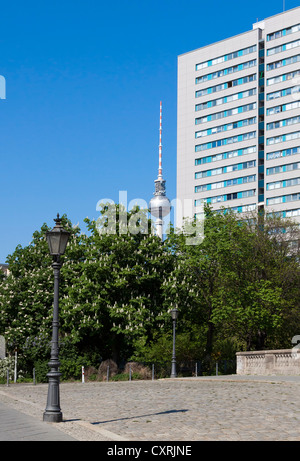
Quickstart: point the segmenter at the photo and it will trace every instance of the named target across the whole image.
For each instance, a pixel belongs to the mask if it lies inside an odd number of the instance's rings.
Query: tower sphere
[[[162,218],[166,216],[170,213],[171,207],[170,201],[166,196],[160,195],[155,195],[150,201],[149,206],[151,215],[157,218]]]

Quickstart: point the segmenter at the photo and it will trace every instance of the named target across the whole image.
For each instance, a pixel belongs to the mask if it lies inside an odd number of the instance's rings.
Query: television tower
[[[156,224],[156,235],[163,239],[163,218],[169,214],[171,209],[171,205],[169,200],[166,195],[166,189],[165,185],[166,181],[162,177],[162,128],[162,102],[160,102],[160,116],[159,139],[159,161],[158,176],[155,182],[155,188],[154,197],[150,201],[149,207],[151,215],[156,218],[155,226]]]

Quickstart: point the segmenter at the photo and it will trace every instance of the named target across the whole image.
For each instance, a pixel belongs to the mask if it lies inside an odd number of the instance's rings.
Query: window
[[[298,193],[294,194],[287,195],[284,197],[283,195],[283,199],[285,199],[285,202],[296,201],[300,200],[300,194]]]
[[[227,195],[227,200],[232,200],[237,199],[237,191],[236,193],[228,194]]]
[[[229,144],[243,141],[257,137],[256,136],[256,132],[254,131],[255,132],[251,132],[236,136],[228,138],[222,139],[208,143],[197,145],[195,146],[195,150],[196,152],[205,150]]]
[[[280,91],[276,91],[278,92],[274,92],[267,95],[267,100],[270,100],[278,98],[282,96],[282,92]]]
[[[293,163],[291,164],[287,164],[286,167],[286,171],[292,171],[300,168],[300,163]]]
[[[233,158],[239,156],[250,154],[256,152],[256,146],[250,146],[250,147],[242,149],[235,150],[219,154],[216,154],[212,156],[210,156],[199,158],[195,160],[195,166],[199,165],[217,161],[222,160],[229,158]]]
[[[282,106],[277,106],[266,110],[267,115],[272,115],[282,112]]]
[[[281,82],[283,80],[283,76],[281,76],[283,75],[267,79],[267,85],[271,85]]]
[[[256,209],[256,204],[252,204],[250,205],[246,205],[242,207],[242,212],[247,211],[252,211]]]
[[[224,196],[215,196],[217,197],[212,197],[211,199],[211,203],[216,203],[224,201]]]
[[[293,147],[295,148],[290,148],[283,151],[282,151],[284,156],[294,155],[300,153],[300,147]]]
[[[288,65],[295,63],[300,61],[300,55],[296,55],[296,56],[291,57],[280,60],[269,64],[267,64],[267,71],[272,70]]]
[[[300,92],[300,87],[299,85],[294,87],[289,88],[279,91],[274,92],[267,94],[267,100],[271,100],[286,96],[291,94],[295,94]]]
[[[204,177],[217,175],[225,173],[237,171],[239,170],[251,168],[256,166],[256,160],[252,160],[254,161],[250,161],[231,165],[225,167],[221,167],[201,172],[196,172],[195,175],[195,179],[205,178]]]
[[[244,198],[255,196],[256,190],[254,189],[250,190],[249,190],[241,192],[241,197]]]
[[[296,40],[285,44],[274,47],[267,50],[267,56],[273,55],[278,53],[284,51],[300,46],[300,40]]]
[[[282,156],[282,152],[284,151],[279,151],[275,152],[269,153],[267,155],[267,160],[272,160],[278,158],[280,158]]]
[[[266,174],[269,175],[275,174],[283,172],[283,167],[281,166],[275,166],[277,167],[269,168],[266,170]]]
[[[205,184],[195,186],[195,192],[201,192],[211,190],[238,185],[256,181],[256,175],[249,175],[251,176],[246,176],[227,180],[221,181],[215,183]]]
[[[213,196],[214,197],[209,197],[202,199],[195,200],[195,206],[197,206],[201,205],[203,201],[207,203],[213,203],[211,204],[234,200],[239,198],[250,197],[255,196],[255,189],[253,190],[249,190],[241,192],[236,192],[229,194]]]
[[[195,79],[195,83],[197,84],[201,83],[221,77],[225,75],[227,75],[246,69],[256,66],[257,62],[256,59],[232,67],[226,68],[222,70],[212,73],[200,76]]]
[[[256,51],[256,45],[254,45],[247,48],[227,54],[227,55],[222,56],[203,62],[196,65],[196,71],[201,69],[221,63],[225,61],[231,60],[236,58],[239,56],[243,56]]]
[[[287,217],[291,217],[300,215],[300,209],[295,209],[297,210],[289,210],[285,212],[285,216]]]
[[[279,38],[282,36],[283,30],[278,31],[271,34],[268,34],[267,38],[267,42],[268,41]]]
[[[232,165],[227,167],[226,170],[226,172],[230,172],[237,171],[238,169],[238,164],[234,165]]]
[[[226,213],[226,211],[230,210],[234,212],[240,213],[244,212],[248,212],[256,209],[256,204],[249,204],[251,205],[246,205],[242,206],[232,207],[225,209],[215,210],[216,212],[221,213]]]
[[[267,200],[267,205],[272,205],[280,203],[282,203],[283,199],[283,197],[276,197],[268,199]]]
[[[231,187],[229,186],[237,185],[238,183],[238,178],[233,178],[235,179],[230,179],[226,181],[226,187]]]
[[[300,184],[300,178],[293,178],[285,181],[285,185],[282,186],[284,187],[288,187],[298,185]]]
[[[267,141],[267,145],[271,145],[279,142],[283,142],[284,139],[283,136],[276,136],[278,137],[268,138]]]
[[[233,94],[222,98],[209,101],[199,104],[195,105],[195,110],[198,111],[206,109],[212,107],[230,102],[236,100],[252,96],[256,94],[256,88],[255,88],[242,92]]]
[[[267,185],[267,190],[277,189],[278,188],[282,188],[300,185],[300,178],[294,178],[290,179],[269,183]]]
[[[267,80],[267,86],[268,86],[284,81],[290,80],[295,77],[299,75],[300,75],[300,70],[298,70],[293,72],[292,72],[278,76],[268,79]]]
[[[267,145],[270,145],[281,142],[289,141],[293,139],[296,139],[300,137],[300,133],[299,131],[297,132],[289,133],[285,135],[282,135],[270,138],[267,138]]]
[[[297,25],[284,29],[277,31],[267,35],[267,41],[270,41],[281,37],[287,35],[294,33],[300,30],[300,24],[297,24]]]
[[[248,150],[246,149],[242,149],[242,153],[239,152],[241,151],[236,150],[228,152],[227,155],[228,158],[232,158],[237,156],[239,155],[243,155],[248,153],[250,152],[245,152]]]
[[[267,130],[269,130],[285,126],[294,125],[292,124],[300,123],[300,116],[296,116],[298,117],[293,117],[286,119],[274,122],[268,123],[266,127],[267,127]]]
[[[268,183],[267,186],[267,190],[271,190],[283,187],[282,185],[282,181],[278,181],[276,182]]]
[[[195,96],[196,98],[199,97],[216,92],[223,90],[227,88],[227,83],[225,83],[221,85],[218,85],[208,88],[196,91]]]
[[[247,176],[242,178],[242,183],[246,183],[255,181],[256,175],[250,175],[252,176]]]
[[[216,85],[212,87],[200,90],[195,91],[195,98],[200,97],[209,94],[224,90],[224,89],[231,88],[231,87],[243,84],[257,80],[256,79],[256,74],[255,74],[239,79],[218,85]]]
[[[218,175],[223,173],[223,168],[219,168],[211,170],[212,177],[214,175]]]
[[[257,122],[256,121],[256,117],[251,117],[253,118],[246,119],[233,123],[222,125],[205,130],[195,132],[195,137],[196,139],[202,137],[226,131],[230,131],[230,130],[250,125],[252,125]]]

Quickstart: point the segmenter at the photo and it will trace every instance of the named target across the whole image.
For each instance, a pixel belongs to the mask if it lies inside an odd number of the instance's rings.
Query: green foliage
[[[169,327],[167,331],[157,332],[156,336],[149,344],[145,343],[144,345],[140,344],[136,348],[136,352],[131,358],[131,360],[145,362],[149,364],[154,363],[158,365],[163,365],[169,362],[172,355],[173,342],[171,321],[169,318]],[[181,331],[182,327],[176,335],[176,357],[179,362],[188,362],[198,360],[203,356],[203,352],[205,345],[205,337],[201,337],[201,328],[194,326],[189,329],[189,331]],[[179,319],[178,324],[180,324],[181,319]]]
[[[136,344],[143,336],[148,343],[156,330],[162,327],[167,314],[164,308],[164,299],[162,285],[164,278],[173,269],[174,256],[169,253],[161,240],[152,234],[136,233],[132,235],[127,231],[122,234],[99,232],[99,222],[85,220],[89,235],[81,234],[79,228],[73,228],[69,220],[63,215],[63,224],[71,233],[61,272],[60,295],[60,338],[61,356],[69,358],[60,366],[64,376],[78,377],[80,365],[99,365],[101,358],[111,357],[115,360],[127,359],[133,352]],[[53,274],[45,236],[48,227],[45,223],[39,232],[35,232],[31,244],[23,249],[19,245],[13,254],[7,257],[11,273],[0,285],[0,330],[6,338],[9,351],[16,346],[27,359],[28,370],[38,361],[49,359],[50,352],[53,294]],[[127,218],[132,223],[135,216],[134,212],[129,212]],[[83,361],[75,357],[84,357]]]
[[[48,365],[49,357],[48,360],[38,360],[34,363],[35,373],[36,383],[44,383],[48,381],[47,374],[49,371],[49,367]]]
[[[199,325],[200,336],[206,335],[206,342],[203,352],[210,357],[214,348],[214,342],[218,339],[234,338],[247,349],[263,349],[267,343],[270,347],[280,331],[287,333],[287,320],[293,318],[293,328],[288,333],[289,341],[300,327],[295,315],[299,310],[299,250],[291,251],[290,241],[299,240],[299,227],[290,222],[274,217],[267,217],[261,214],[252,214],[243,221],[232,213],[213,213],[210,208],[205,207],[205,237],[202,243],[194,246],[186,245],[184,236],[173,235],[169,243],[177,254],[176,267],[168,279],[165,288],[168,294],[180,308],[180,316],[179,329],[189,331],[193,325]]]
[[[61,378],[62,380],[71,379],[77,380],[81,378],[82,374],[82,366],[86,366],[87,364],[85,357],[68,358],[64,358],[62,354],[61,353],[62,357],[60,359],[60,371],[62,374]]]
[[[13,357],[7,357],[3,359],[0,359],[0,379],[2,383],[7,381],[7,370],[8,370],[10,378],[13,376],[14,370],[14,365],[15,361]]]
[[[110,381],[128,381],[129,379],[129,373],[118,373],[110,378]],[[136,372],[132,372],[134,373],[131,373],[131,379],[134,380],[138,380],[143,379],[143,375],[142,377],[139,373]]]
[[[232,360],[237,350],[285,347],[291,347],[291,338],[300,331],[300,277],[298,248],[290,246],[289,241],[299,239],[299,228],[288,222],[258,214],[243,220],[232,213],[214,213],[209,207],[205,208],[204,239],[195,245],[187,244],[187,234],[172,231],[164,242],[149,232],[152,224],[147,221],[145,211],[138,208],[127,213],[118,206],[108,214],[104,205],[96,222],[86,219],[87,233],[83,233],[63,215],[63,226],[71,232],[61,271],[60,296],[60,359],[63,378],[81,379],[81,366],[98,368],[100,361],[111,357],[116,362],[131,360],[162,365],[171,360],[172,348],[172,325],[170,310],[177,305],[179,312],[176,333],[176,358],[183,362],[201,360],[221,359]],[[46,381],[50,351],[53,305],[53,273],[45,235],[49,227],[44,223],[40,231],[34,232],[32,242],[23,248],[19,245],[7,259],[11,274],[0,279],[0,333],[5,336],[9,354],[17,346],[28,377],[35,366],[38,381]],[[126,220],[131,229],[123,225]]]

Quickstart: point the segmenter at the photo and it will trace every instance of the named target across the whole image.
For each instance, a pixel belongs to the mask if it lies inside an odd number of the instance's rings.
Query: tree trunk
[[[213,342],[214,324],[210,322],[208,322],[208,327],[206,345],[206,351],[207,355],[211,356],[212,352]]]
[[[214,324],[210,322],[208,322],[208,328],[206,340],[206,346],[204,362],[204,368],[207,372],[211,373],[212,365],[212,358],[213,340],[214,328]]]
[[[119,352],[119,346],[118,335],[117,335],[114,333],[112,333],[112,359],[115,363],[119,364],[120,355]]]
[[[256,350],[264,350],[266,337],[266,333],[264,331],[258,330],[257,337]]]

